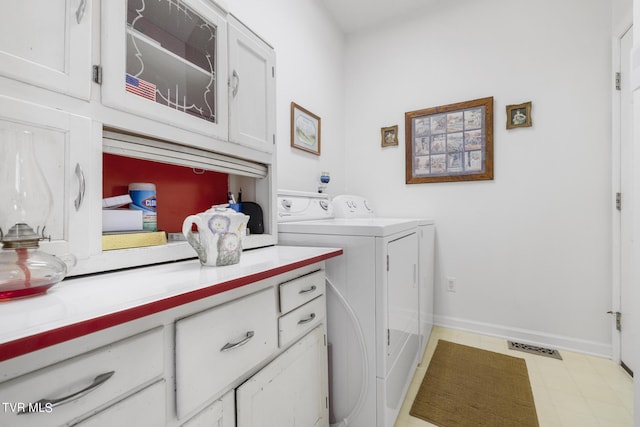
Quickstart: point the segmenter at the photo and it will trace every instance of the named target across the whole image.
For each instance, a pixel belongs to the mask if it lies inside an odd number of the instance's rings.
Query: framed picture
[[[532,126],[531,115],[531,102],[526,102],[526,103],[515,105],[506,105],[506,115],[507,119],[506,128],[509,129],[521,127],[528,127]]]
[[[405,113],[406,165],[406,184],[482,180],[493,180],[493,96],[469,101],[429,108]]]
[[[317,116],[304,108],[292,102],[291,105],[291,146],[298,149],[312,153],[316,155],[320,155],[321,143],[321,119]]]
[[[398,146],[398,125],[393,125],[395,126],[385,127],[381,128],[381,147],[394,146]]]

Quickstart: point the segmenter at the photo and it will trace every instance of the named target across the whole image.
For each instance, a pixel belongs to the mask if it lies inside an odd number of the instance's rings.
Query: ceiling
[[[425,10],[437,0],[321,0],[329,11],[334,17],[343,31],[348,34],[356,32],[373,26],[380,25],[388,21],[393,21],[407,17],[419,11]]]

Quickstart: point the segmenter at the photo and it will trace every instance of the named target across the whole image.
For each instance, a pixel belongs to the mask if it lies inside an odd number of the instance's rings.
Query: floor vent
[[[508,343],[509,349],[522,351],[530,353],[562,360],[562,358],[558,350],[541,347],[528,344],[521,343],[510,341]]]

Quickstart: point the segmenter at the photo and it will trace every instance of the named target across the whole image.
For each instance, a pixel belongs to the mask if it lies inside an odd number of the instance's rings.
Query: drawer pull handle
[[[85,388],[69,395],[56,399],[41,399],[33,404],[28,405],[23,411],[19,412],[21,414],[37,411],[42,408],[54,408],[76,400],[90,393],[103,384],[112,377],[115,371],[104,373],[96,376],[91,384]]]
[[[307,289],[303,289],[299,291],[299,294],[304,294],[315,291],[317,289],[316,285],[312,285],[311,287]]]
[[[254,331],[248,331],[246,334],[245,339],[244,337],[241,341],[234,343],[228,343],[223,346],[220,350],[222,352],[228,351],[234,349],[243,345],[247,343],[254,335]]]
[[[78,211],[82,204],[85,196],[85,189],[86,185],[84,172],[79,163],[76,163],[75,174],[77,176],[79,184],[78,193],[74,203],[76,211]]]
[[[239,89],[240,79],[238,74],[236,70],[233,70],[232,75],[232,77],[234,81],[234,86],[232,90],[232,94],[233,98],[235,98],[237,94]]]
[[[80,24],[82,20],[85,13],[86,6],[87,0],[81,0],[81,2],[77,10],[76,11],[76,20],[78,24]]]
[[[311,313],[309,317],[305,319],[300,320],[298,323],[298,325],[302,325],[310,322],[314,320],[315,318],[315,313]]]

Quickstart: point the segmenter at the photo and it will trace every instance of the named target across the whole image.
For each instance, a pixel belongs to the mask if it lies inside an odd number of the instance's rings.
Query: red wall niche
[[[213,205],[227,203],[228,181],[228,174],[210,171],[194,170],[188,167],[178,166],[103,153],[103,198],[128,194],[128,183],[139,182],[146,182],[155,184],[157,201],[157,218],[158,230],[169,232],[181,232],[184,219],[189,215],[198,213],[208,209]]]

